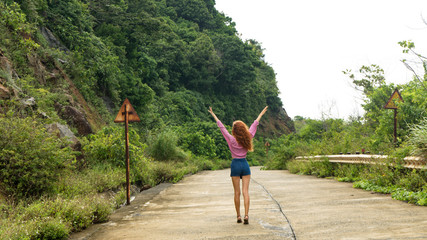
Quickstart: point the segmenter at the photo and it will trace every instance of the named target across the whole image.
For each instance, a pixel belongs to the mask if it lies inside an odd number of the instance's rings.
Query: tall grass
[[[411,127],[411,134],[409,140],[409,144],[413,147],[413,151],[412,154],[418,156],[422,157],[427,160],[427,118],[424,118],[420,123],[415,125]]]
[[[67,199],[62,197],[50,198],[42,198],[31,203],[20,202],[16,205],[8,205],[4,204],[0,205],[3,215],[1,220],[0,235],[0,239],[63,239],[67,238],[70,232],[79,231],[86,228],[93,223],[99,223],[107,221],[113,210],[114,198],[100,197],[96,195],[86,195],[88,196]]]
[[[178,144],[178,138],[175,132],[169,129],[165,129],[156,136],[150,140],[151,143],[146,152],[152,157],[157,160],[165,161],[166,160],[184,160],[188,158],[187,154],[182,150],[178,147],[177,142]]]

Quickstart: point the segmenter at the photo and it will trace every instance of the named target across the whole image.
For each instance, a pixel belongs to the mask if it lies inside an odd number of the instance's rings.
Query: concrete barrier
[[[385,164],[389,157],[384,155],[376,155],[358,154],[350,155],[328,155],[306,156],[302,156],[296,157],[296,160],[301,161],[321,161],[327,158],[331,162],[338,163],[361,164]],[[403,166],[406,168],[421,169],[427,169],[427,160],[423,159],[420,157],[405,157]]]

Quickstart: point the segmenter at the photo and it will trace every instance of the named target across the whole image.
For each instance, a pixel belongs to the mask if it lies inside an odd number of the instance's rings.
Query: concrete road
[[[237,224],[233,200],[233,191],[228,169],[219,171],[206,171],[188,177],[176,184],[163,184],[139,194],[131,204],[116,211],[107,223],[95,225],[82,232],[72,235],[71,239],[189,239],[261,239],[265,240],[284,239],[427,239],[427,207],[416,206],[392,199],[389,195],[377,194],[358,189],[353,189],[351,183],[338,182],[332,179],[321,179],[311,176],[294,175],[286,171],[264,171],[256,167],[252,169],[252,180],[250,186],[251,205],[250,210],[250,225]]]

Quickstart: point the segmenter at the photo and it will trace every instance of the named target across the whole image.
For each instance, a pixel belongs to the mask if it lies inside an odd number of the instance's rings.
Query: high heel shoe
[[[249,224],[249,218],[247,214],[244,219],[244,224]]]
[[[237,217],[237,223],[242,223],[242,220],[240,215],[238,216]]]

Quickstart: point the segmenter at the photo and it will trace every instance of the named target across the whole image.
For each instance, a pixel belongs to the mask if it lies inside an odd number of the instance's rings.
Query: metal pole
[[[394,109],[394,144],[398,143],[397,142],[397,109]]]
[[[127,193],[127,205],[130,205],[130,187],[129,174],[130,170],[129,163],[129,145],[128,126],[128,122],[129,116],[128,107],[129,106],[125,105],[125,129],[126,147],[126,175]]]
[[[267,159],[268,157],[268,152],[270,144],[267,142],[265,143],[266,155]]]

